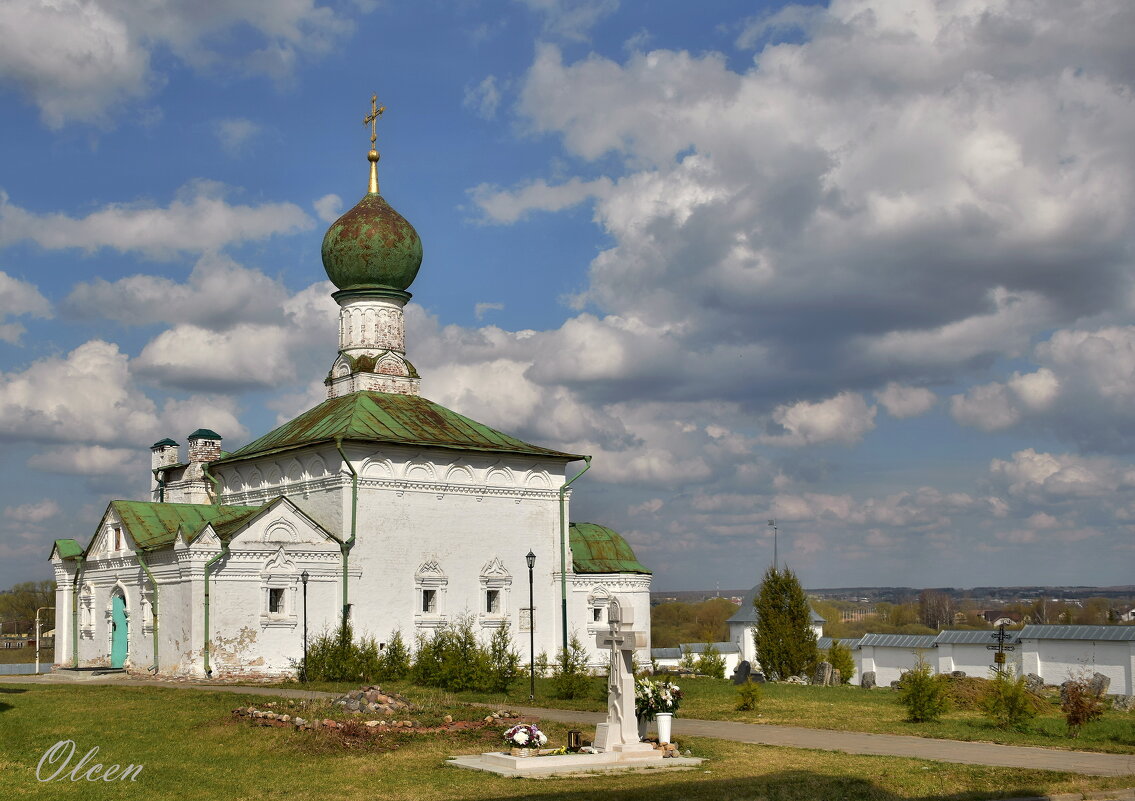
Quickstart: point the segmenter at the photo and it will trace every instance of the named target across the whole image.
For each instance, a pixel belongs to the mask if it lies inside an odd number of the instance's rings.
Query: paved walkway
[[[886,755],[958,763],[1051,770],[1102,776],[1135,775],[1135,755],[1122,755],[958,741],[907,736],[835,731],[795,727],[679,718],[673,723],[677,734],[730,740],[738,742],[835,751],[857,754]],[[164,687],[310,700],[339,697],[338,693],[239,685],[111,678],[79,680],[62,680],[53,676],[0,676],[0,683],[43,684],[47,683],[108,684],[123,686]],[[524,714],[564,722],[592,726],[606,719],[603,713],[509,705],[511,710]]]

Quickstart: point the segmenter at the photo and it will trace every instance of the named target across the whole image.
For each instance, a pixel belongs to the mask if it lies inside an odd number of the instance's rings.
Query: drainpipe
[[[566,656],[568,649],[568,624],[566,578],[567,561],[566,557],[568,548],[567,541],[565,503],[566,492],[569,486],[589,469],[592,456],[584,456],[585,465],[583,469],[559,488],[560,540],[561,552],[561,601],[563,650]]]
[[[158,615],[159,611],[159,596],[158,584],[154,576],[148,567],[144,559],[140,549],[136,554],[140,565],[148,577],[153,587],[153,604],[152,608],[153,624],[153,645],[154,663],[151,671],[156,675],[159,671],[159,641],[158,637],[159,619]]]
[[[348,567],[349,553],[355,543],[356,535],[358,491],[358,474],[343,450],[342,443],[343,438],[340,436],[335,438],[335,446],[352,475],[352,497],[350,535],[346,541],[340,543],[342,558],[342,622],[345,632],[348,621],[349,610],[348,595]]]
[[[210,665],[210,628],[209,624],[210,610],[209,568],[216,562],[229,554],[228,540],[221,539],[221,552],[206,562],[204,569],[204,669],[206,676],[211,678],[212,672]]]
[[[77,565],[72,590],[72,635],[73,667],[77,669],[79,666],[78,645],[79,639],[79,630],[78,626],[79,618],[79,601],[78,590],[80,578],[85,562],[85,552],[80,555]]]
[[[221,545],[221,552],[207,561],[204,567],[204,642],[203,655],[204,671],[207,677],[211,678],[212,672],[210,665],[210,598],[209,569],[216,562],[229,554],[229,546],[227,541],[219,537]],[[209,463],[202,463],[203,476],[213,485],[213,505],[220,506],[220,493],[218,487],[219,481],[211,474]]]

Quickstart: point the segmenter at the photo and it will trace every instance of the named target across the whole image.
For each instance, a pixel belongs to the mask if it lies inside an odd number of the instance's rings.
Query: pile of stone
[[[288,726],[298,729],[342,729],[346,724],[341,721],[336,721],[328,718],[320,719],[316,718],[310,719],[264,709],[259,709],[250,706],[233,710],[233,714],[238,717],[245,717],[261,725],[274,726]],[[364,725],[369,728],[396,729],[411,729],[421,726],[416,721],[407,720],[367,720]]]
[[[385,693],[379,686],[371,685],[364,688],[351,691],[332,702],[346,711],[361,715],[378,715],[388,717],[396,717],[403,713],[409,712],[414,709],[414,705],[402,696],[395,693]]]

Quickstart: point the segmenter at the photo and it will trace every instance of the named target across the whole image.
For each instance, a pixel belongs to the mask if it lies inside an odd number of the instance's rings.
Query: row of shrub
[[[295,666],[306,681],[348,682],[373,682],[408,680],[419,686],[442,688],[453,692],[478,691],[506,693],[526,673],[520,655],[515,651],[508,627],[497,628],[487,645],[480,643],[472,617],[464,617],[427,635],[419,634],[411,651],[399,631],[393,632],[383,648],[372,635],[355,638],[349,622],[332,632],[323,632],[308,648],[306,663]],[[562,651],[551,665],[545,653],[535,663],[541,676],[550,673],[555,697],[570,699],[583,697],[589,693],[594,683],[588,668],[586,650],[574,635],[566,652]]]
[[[928,663],[920,659],[916,667],[903,673],[898,686],[898,700],[905,708],[910,722],[935,721],[955,706],[976,708],[998,728],[1025,731],[1032,719],[1050,705],[1047,700],[1029,690],[1024,676],[1018,676],[1009,670],[996,671],[992,679],[955,679],[947,675],[936,675]],[[1090,677],[1079,677],[1062,684],[1060,705],[1071,737],[1077,737],[1083,725],[1101,718],[1106,708],[1105,700],[1092,688]]]

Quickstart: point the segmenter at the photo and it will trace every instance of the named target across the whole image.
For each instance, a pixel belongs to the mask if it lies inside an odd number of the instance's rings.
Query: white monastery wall
[[[1135,694],[1133,687],[1133,676],[1135,672],[1135,642],[1124,642],[1077,640],[1029,639],[1021,642],[1017,647],[1021,650],[1022,668],[1025,673],[1037,673],[1049,684],[1059,684],[1069,679],[1096,672],[1107,676],[1112,680],[1107,694]]]

